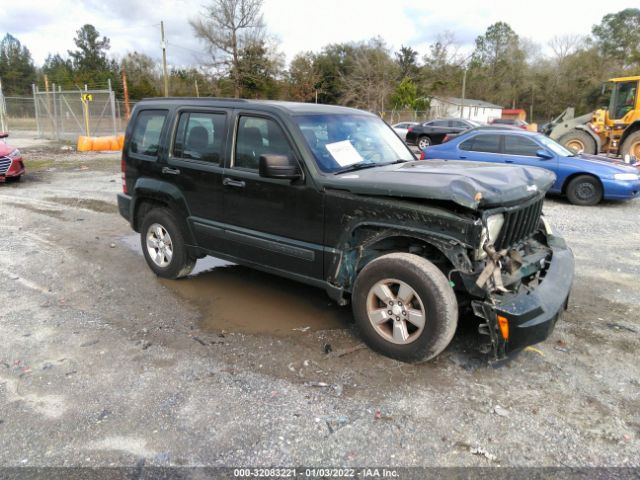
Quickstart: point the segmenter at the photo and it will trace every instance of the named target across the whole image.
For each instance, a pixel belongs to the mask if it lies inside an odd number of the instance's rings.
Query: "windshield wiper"
[[[374,162],[370,162],[358,163],[345,167],[334,172],[334,175],[355,171],[363,169],[384,166],[407,162],[411,160],[398,159],[398,160],[387,162],[378,163]]]

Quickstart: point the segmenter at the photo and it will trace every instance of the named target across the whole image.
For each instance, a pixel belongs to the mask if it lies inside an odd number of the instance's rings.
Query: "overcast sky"
[[[589,34],[593,24],[598,23],[605,14],[636,6],[638,1],[610,0],[606,2],[587,0],[578,1],[538,0],[524,3],[520,0],[494,0],[489,2],[468,0],[443,1],[399,0],[264,0],[264,15],[269,32],[279,40],[281,50],[289,61],[298,52],[307,50],[318,51],[328,43],[365,40],[380,34],[394,50],[403,45],[411,45],[423,55],[439,33],[448,30],[470,51],[476,36],[483,33],[489,25],[497,21],[506,21],[518,34],[544,46],[552,36],[564,34]],[[90,23],[111,39],[111,55],[120,58],[128,51],[137,50],[157,59],[161,56],[159,22],[164,19],[168,48],[168,60],[171,65],[197,65],[201,46],[193,35],[187,20],[198,16],[207,0],[22,0],[17,1],[1,0],[0,35],[10,32],[30,49],[36,64],[41,65],[48,53],[63,53],[74,48],[73,40],[76,30],[85,23]]]

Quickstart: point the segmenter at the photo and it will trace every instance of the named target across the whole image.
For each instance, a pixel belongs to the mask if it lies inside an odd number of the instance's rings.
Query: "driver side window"
[[[239,118],[236,140],[234,164],[234,168],[237,168],[257,171],[259,166],[259,156],[266,154],[286,155],[293,159],[294,153],[281,127],[273,120],[266,118],[248,116],[244,115]]]

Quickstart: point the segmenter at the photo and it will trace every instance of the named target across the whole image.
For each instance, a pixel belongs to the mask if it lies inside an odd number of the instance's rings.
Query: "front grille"
[[[0,157],[0,175],[4,175],[7,171],[9,168],[11,164],[11,160],[7,157]]]
[[[498,251],[516,244],[524,240],[533,234],[538,229],[540,216],[542,212],[543,198],[537,201],[521,208],[504,212],[505,220],[495,245]]]

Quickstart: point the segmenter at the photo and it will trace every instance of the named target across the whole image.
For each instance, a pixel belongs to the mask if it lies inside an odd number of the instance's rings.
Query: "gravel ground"
[[[640,466],[640,367],[637,354],[640,335],[640,236],[638,232],[640,200],[581,209],[553,197],[546,202],[545,213],[574,249],[578,265],[570,308],[550,338],[498,368],[487,365],[473,324],[461,325],[451,346],[432,363],[417,366],[398,363],[364,349],[351,329],[349,310],[332,305],[323,292],[237,267],[218,267],[181,281],[159,281],[146,266],[127,223],[116,212],[115,195],[120,188],[118,154],[82,155],[32,147],[26,164],[33,167],[22,183],[0,185],[0,279],[0,466],[133,466],[143,461],[148,465],[233,466],[282,465],[363,466]],[[275,328],[261,319],[283,317]]]

